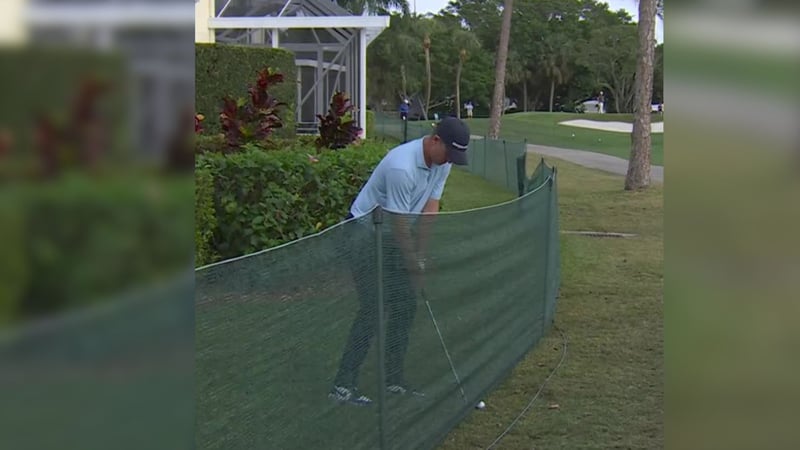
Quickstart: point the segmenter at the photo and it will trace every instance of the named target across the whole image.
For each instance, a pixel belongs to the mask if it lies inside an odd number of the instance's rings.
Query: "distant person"
[[[404,99],[401,103],[399,109],[401,119],[405,121],[408,117],[409,109],[409,101],[408,99]]]
[[[605,113],[604,108],[605,99],[604,92],[601,90],[598,96],[597,101],[597,107],[598,113],[603,114]]]
[[[473,118],[473,112],[474,106],[472,102],[473,101],[468,101],[465,105],[465,109],[467,114],[467,118]]]
[[[395,147],[381,160],[353,202],[346,220],[363,217],[379,206],[389,211],[401,214],[438,213],[440,202],[452,165],[466,165],[468,161],[467,152],[470,141],[470,130],[463,121],[454,117],[446,117],[439,122],[430,134]],[[383,388],[393,395],[425,396],[408,384],[404,373],[404,362],[409,341],[409,334],[416,314],[418,293],[422,288],[427,236],[422,228],[416,238],[412,237],[410,221],[393,218],[394,225],[384,239],[384,260],[386,328],[386,384]],[[377,330],[377,267],[375,260],[373,235],[369,226],[357,223],[353,228],[353,236],[345,246],[354,279],[360,308],[352,325],[340,359],[340,365],[329,394],[330,398],[338,402],[364,406],[373,403],[371,398],[359,392],[359,374]]]

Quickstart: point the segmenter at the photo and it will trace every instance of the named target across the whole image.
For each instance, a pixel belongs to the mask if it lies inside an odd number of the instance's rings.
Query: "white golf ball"
[[[576,137],[575,136],[574,132],[572,135],[572,138]]]
[[[482,410],[486,407],[486,405],[484,401],[480,401],[476,406],[477,409]]]

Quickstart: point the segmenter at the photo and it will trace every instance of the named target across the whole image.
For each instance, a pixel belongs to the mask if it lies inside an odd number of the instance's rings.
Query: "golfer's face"
[[[435,138],[435,145],[436,143],[435,151],[436,159],[435,164],[444,164],[445,162],[449,162],[447,156],[447,149],[445,145],[443,140],[437,135]]]

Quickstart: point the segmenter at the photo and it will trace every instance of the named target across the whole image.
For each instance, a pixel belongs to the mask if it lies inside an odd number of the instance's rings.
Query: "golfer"
[[[466,165],[470,132],[465,123],[454,117],[446,117],[438,123],[430,135],[395,147],[379,163],[353,203],[347,219],[362,218],[364,223],[353,227],[352,240],[346,244],[347,257],[352,269],[360,306],[342,353],[339,369],[329,395],[333,400],[360,405],[370,405],[372,400],[358,391],[358,375],[377,329],[377,274],[374,236],[368,214],[377,205],[388,211],[399,213],[438,213],[439,205],[452,164]],[[427,230],[419,228],[416,241],[411,238],[411,224],[407,216],[393,216],[386,221],[390,223],[383,245],[385,311],[388,315],[386,343],[386,388],[388,392],[401,395],[423,395],[408,384],[404,376],[404,361],[409,339],[409,332],[416,313],[416,296],[423,283],[424,255]]]

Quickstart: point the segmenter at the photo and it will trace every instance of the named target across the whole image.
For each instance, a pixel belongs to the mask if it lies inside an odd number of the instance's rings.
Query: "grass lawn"
[[[558,124],[563,121],[577,119],[605,121],[633,122],[632,114],[583,114],[530,112],[506,115],[502,119],[500,134],[503,138],[510,140],[521,140],[526,139],[528,143],[596,152],[628,159],[631,145],[630,134],[587,129]],[[652,133],[652,164],[663,165],[663,134]],[[486,134],[489,118],[477,118],[467,121],[473,134]],[[653,121],[661,120],[659,116],[653,115]]]
[[[557,448],[659,448],[664,446],[663,410],[663,265],[662,188],[656,187],[641,193],[623,192],[623,178],[587,169],[561,161],[545,159],[559,168],[559,193],[561,230],[591,230],[636,233],[638,237],[630,239],[584,237],[575,235],[561,235],[562,285],[555,323],[565,333],[568,343],[566,360],[528,412],[497,447],[504,449]],[[448,436],[441,449],[454,450],[486,448],[507,427],[529,402],[561,357],[563,344],[560,334],[554,329],[513,371],[508,379],[486,398],[487,408],[483,411],[475,411]],[[468,174],[454,170],[444,198],[446,207],[477,207],[502,199],[505,192],[481,184]],[[529,162],[531,171],[539,159],[530,157]]]

